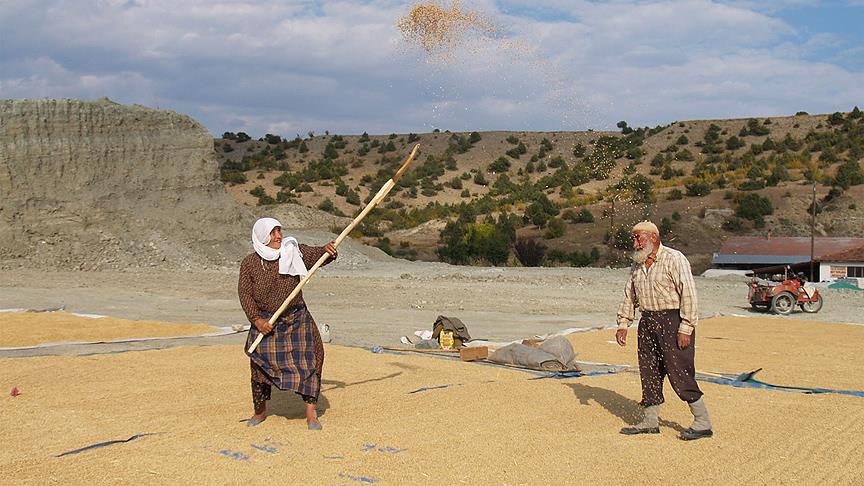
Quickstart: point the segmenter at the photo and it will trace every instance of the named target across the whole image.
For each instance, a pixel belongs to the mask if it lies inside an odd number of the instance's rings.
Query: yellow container
[[[439,342],[442,349],[454,349],[455,343],[453,333],[452,331],[442,331],[439,338]]]

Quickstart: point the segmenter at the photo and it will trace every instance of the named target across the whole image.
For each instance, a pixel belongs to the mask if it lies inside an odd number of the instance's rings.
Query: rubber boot
[[[700,399],[689,404],[690,410],[694,417],[693,424],[682,432],[680,438],[683,440],[692,440],[709,437],[713,436],[712,426],[708,412],[704,401],[700,396]]]
[[[660,405],[652,405],[644,408],[644,413],[642,421],[634,426],[622,428],[619,433],[626,435],[647,434],[659,434],[659,415]]]

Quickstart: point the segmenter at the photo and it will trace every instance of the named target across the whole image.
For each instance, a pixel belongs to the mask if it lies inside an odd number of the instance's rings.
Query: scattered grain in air
[[[456,0],[448,4],[432,1],[420,3],[411,8],[407,15],[403,17],[398,21],[397,25],[406,41],[418,44],[429,54],[439,51],[456,48],[463,47],[468,36],[473,35],[492,37],[499,35],[501,29],[496,25],[478,13],[462,9],[460,2]]]

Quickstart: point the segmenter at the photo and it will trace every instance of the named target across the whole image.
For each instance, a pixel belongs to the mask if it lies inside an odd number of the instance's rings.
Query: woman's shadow
[[[299,395],[292,391],[284,391],[274,387],[272,391],[271,401],[268,405],[268,415],[278,415],[290,419],[305,418],[305,403]],[[330,407],[329,401],[326,397],[325,392],[330,390],[345,388],[356,385],[386,380],[394,378],[404,373],[400,371],[385,376],[368,379],[356,382],[348,383],[342,381],[321,379],[321,391],[316,408],[319,417],[323,416]]]
[[[620,419],[629,426],[635,425],[641,421],[642,417],[642,408],[637,401],[633,400],[613,391],[597,387],[593,387],[582,383],[566,383],[566,386],[570,387],[582,405],[588,405],[592,400]],[[685,428],[676,423],[660,419],[660,425],[671,428],[681,433]]]
[[[274,387],[270,401],[268,404],[268,415],[276,415],[291,419],[298,419],[305,418],[305,407],[306,405],[301,396],[290,390],[280,390]],[[320,393],[316,408],[319,417],[323,416],[330,407],[329,401],[325,395]]]

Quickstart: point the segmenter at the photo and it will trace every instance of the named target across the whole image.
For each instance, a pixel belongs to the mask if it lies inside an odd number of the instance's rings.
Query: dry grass
[[[0,450],[3,479],[11,483],[238,483],[247,481],[316,484],[362,484],[366,478],[384,484],[422,484],[697,483],[714,482],[746,484],[783,483],[801,480],[811,483],[856,483],[864,472],[860,459],[863,441],[856,426],[864,417],[864,399],[849,396],[800,394],[702,384],[718,434],[712,439],[688,443],[677,440],[677,431],[690,424],[686,407],[668,390],[660,437],[623,437],[616,430],[637,419],[640,379],[633,373],[559,380],[543,379],[518,371],[423,356],[375,354],[363,349],[328,346],[320,408],[324,432],[305,431],[301,401],[291,394],[276,393],[270,409],[276,413],[255,429],[238,421],[249,415],[248,365],[239,345],[183,348],[83,357],[49,357],[6,359],[0,363],[0,386],[17,386],[24,394],[0,397],[0,441],[10,446]],[[864,361],[855,351],[864,344],[864,328],[818,323],[799,324],[777,319],[710,319],[700,326],[698,366],[718,371],[741,371],[753,366],[765,366],[764,379],[779,383],[864,388],[858,373]],[[573,337],[583,359],[632,363],[636,350],[609,345],[610,331]],[[124,439],[138,433],[160,433],[130,442],[59,458],[56,454],[102,441]],[[419,387],[452,386],[412,394]]]

